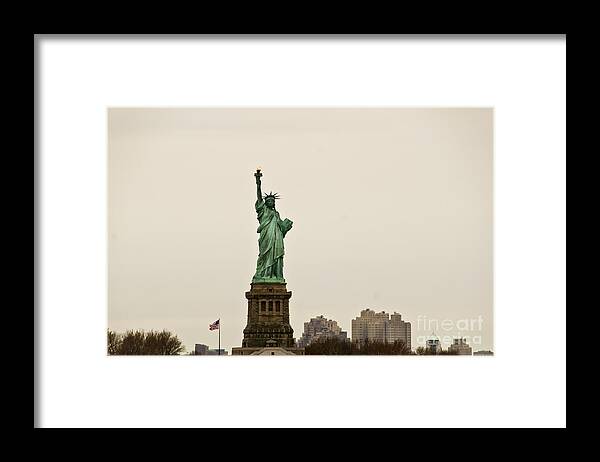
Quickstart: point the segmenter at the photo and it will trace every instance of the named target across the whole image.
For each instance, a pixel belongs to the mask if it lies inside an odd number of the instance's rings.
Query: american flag
[[[219,329],[220,321],[219,319],[213,323],[209,325],[209,330],[214,330]]]

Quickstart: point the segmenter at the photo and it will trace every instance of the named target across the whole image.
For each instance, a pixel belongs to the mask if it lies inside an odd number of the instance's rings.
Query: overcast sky
[[[109,108],[109,288],[108,327],[119,332],[128,329],[167,329],[179,335],[189,352],[197,342],[217,347],[217,331],[208,331],[209,323],[221,318],[221,346],[228,350],[241,344],[248,305],[243,293],[249,290],[258,252],[255,179],[252,173],[261,166],[263,190],[281,194],[276,206],[282,218],[290,218],[295,225],[285,238],[284,276],[291,291],[290,318],[295,338],[301,337],[304,322],[320,314],[335,320],[351,336],[351,321],[365,308],[401,313],[404,320],[411,322],[413,348],[434,329],[439,337],[465,335],[475,349],[493,349],[492,268],[492,186],[493,112],[491,108],[430,109],[132,109]]]

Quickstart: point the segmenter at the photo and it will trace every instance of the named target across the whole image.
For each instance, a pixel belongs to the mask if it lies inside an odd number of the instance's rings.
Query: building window
[[[266,311],[266,301],[262,300],[260,303],[261,307],[261,311],[264,312]]]
[[[278,300],[276,301],[275,302],[275,310],[276,312],[280,312],[280,301]]]
[[[271,300],[269,300],[268,305],[268,311],[271,312],[273,311],[273,301]]]

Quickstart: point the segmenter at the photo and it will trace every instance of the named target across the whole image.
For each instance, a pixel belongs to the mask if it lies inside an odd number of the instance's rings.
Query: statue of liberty
[[[285,283],[283,276],[284,237],[292,227],[293,222],[289,219],[281,220],[279,213],[275,208],[275,200],[280,198],[276,193],[271,193],[262,195],[261,186],[261,172],[259,168],[255,174],[257,189],[257,200],[255,204],[259,226],[256,233],[260,233],[259,240],[259,253],[257,263],[256,272],[252,281],[254,283]]]

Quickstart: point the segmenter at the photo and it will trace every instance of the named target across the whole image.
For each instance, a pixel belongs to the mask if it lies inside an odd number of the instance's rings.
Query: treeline
[[[360,343],[342,340],[334,338],[328,338],[319,341],[315,341],[305,347],[305,355],[408,355],[413,354],[406,344],[401,341],[396,341],[392,343],[387,343],[368,340]]]
[[[107,349],[108,355],[178,355],[186,350],[177,336],[165,330],[160,332],[154,331],[145,332],[144,330],[128,330],[124,334],[108,330],[107,333]]]
[[[442,348],[439,352],[435,352],[422,346],[419,346],[416,350],[416,354],[419,355],[458,355],[458,351],[452,351],[448,349],[444,350]]]
[[[414,353],[403,341],[396,341],[392,343],[386,343],[378,341],[368,340],[360,343],[342,340],[335,338],[328,338],[313,342],[305,347],[305,355],[437,355],[457,355],[456,351],[442,350],[436,353],[423,347],[418,347]]]

